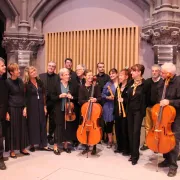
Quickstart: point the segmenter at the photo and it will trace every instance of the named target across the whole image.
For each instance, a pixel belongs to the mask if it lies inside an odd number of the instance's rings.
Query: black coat
[[[123,91],[122,93],[121,91],[121,96],[123,99],[123,105],[126,112],[127,109],[126,108],[128,100],[128,90],[131,85],[132,85],[132,81],[129,81],[126,85]],[[117,88],[116,90],[114,100],[114,112],[113,113],[115,117],[119,117],[119,106],[118,99]],[[120,84],[119,86],[121,89],[122,84]]]
[[[142,83],[142,84],[137,87],[135,95],[132,97],[133,88],[131,85],[128,89],[128,95],[126,109],[127,115],[129,111],[134,110],[138,110],[136,109],[140,110],[142,117],[145,117],[146,113],[146,99],[145,84],[144,85],[145,81],[143,78]],[[136,100],[134,100],[138,98],[140,98],[140,102],[136,103]],[[132,79],[132,82],[130,82],[133,86],[134,81]],[[135,102],[133,106],[132,107],[132,102]],[[138,97],[139,96],[141,97]]]
[[[175,120],[180,126],[180,78],[175,75],[170,81],[168,86],[166,90],[165,100],[166,99],[167,99],[171,102],[170,103],[169,105],[173,106],[176,110],[176,116]],[[161,81],[161,83],[159,83],[158,88],[158,101],[160,102],[162,95],[164,85],[164,81]]]
[[[46,97],[46,104],[48,108],[49,106],[52,107],[53,105],[53,103],[51,99],[51,95],[53,91],[53,87],[55,86],[59,79],[59,76],[56,74],[48,75],[48,73],[43,73],[39,75],[40,78],[43,83],[45,89]],[[50,80],[52,82],[49,82]],[[49,78],[49,81],[48,80]]]
[[[60,81],[58,81],[55,86],[54,89],[53,94],[52,92],[51,98],[53,102],[54,104],[55,102],[55,123],[58,124],[64,124],[64,117],[62,117],[61,108],[62,99],[59,98],[59,95],[62,94],[61,89]],[[72,103],[77,102],[77,89],[73,87],[72,83],[70,81],[69,84],[69,89],[70,93],[73,97],[73,100],[70,101],[74,102]]]
[[[5,119],[6,114],[8,106],[8,95],[7,86],[4,78],[2,77],[1,76],[0,83],[0,121]]]

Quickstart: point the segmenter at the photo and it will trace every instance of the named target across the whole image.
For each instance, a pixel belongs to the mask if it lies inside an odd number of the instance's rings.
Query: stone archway
[[[36,32],[41,31],[42,33],[42,25],[43,21],[50,12],[61,3],[66,0],[55,0],[51,1],[47,0],[43,0],[45,1],[40,1],[40,2],[32,12],[30,16],[31,24],[33,28],[31,29]],[[141,1],[143,0],[129,0],[131,1],[135,4],[140,8],[145,11],[151,12],[150,11],[150,5],[149,0]],[[122,0],[121,3],[124,3]]]

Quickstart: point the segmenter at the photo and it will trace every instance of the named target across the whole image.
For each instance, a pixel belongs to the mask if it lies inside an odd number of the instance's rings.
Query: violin
[[[101,141],[102,137],[102,131],[101,127],[99,127],[97,122],[100,117],[101,117],[102,111],[102,106],[98,103],[91,102],[90,100],[89,101],[83,104],[81,108],[81,114],[83,118],[83,121],[81,125],[79,125],[77,132],[77,138],[80,143],[85,144],[89,146],[91,146],[95,145]],[[91,95],[90,99],[91,97],[92,98],[94,94],[94,88],[96,84],[96,79],[94,76],[93,81]]]
[[[159,104],[155,104],[152,108],[152,114],[153,126],[152,128],[147,135],[146,139],[146,143],[149,148],[150,149],[155,152],[164,154],[169,152],[174,148],[176,143],[174,134],[171,129],[171,125],[174,121],[176,115],[176,111],[174,107],[170,105],[164,106],[164,107]],[[167,88],[169,84],[169,82],[172,77],[172,75],[170,74],[168,74],[167,78],[166,78],[164,86],[161,100],[165,99],[166,91]]]
[[[70,99],[68,98],[67,97],[67,101],[65,105],[65,120],[68,121],[74,121],[76,118],[75,112],[73,112],[74,110],[74,105],[71,101],[70,103]]]

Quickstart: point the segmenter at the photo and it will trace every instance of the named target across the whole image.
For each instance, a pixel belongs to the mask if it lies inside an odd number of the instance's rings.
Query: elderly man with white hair
[[[157,165],[160,167],[169,167],[169,169],[168,176],[171,177],[175,176],[177,172],[178,165],[177,164],[178,155],[179,151],[180,133],[180,78],[176,76],[176,67],[173,63],[169,62],[168,63],[164,63],[161,68],[161,75],[164,80],[163,82],[159,84],[158,91],[158,98],[160,101],[160,105],[163,106],[171,105],[172,106],[176,109],[176,116],[173,124],[172,125],[172,130],[174,133],[176,141],[176,144],[173,150],[166,154],[164,154],[164,156],[165,160]],[[168,86],[166,92],[165,99],[161,100],[164,84],[164,83],[166,79],[170,74],[171,76],[171,78]]]

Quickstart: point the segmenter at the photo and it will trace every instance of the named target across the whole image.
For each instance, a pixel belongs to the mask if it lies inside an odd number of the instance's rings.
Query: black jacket
[[[126,112],[126,108],[128,100],[128,90],[131,85],[132,85],[132,81],[129,81],[126,85],[122,93],[121,92],[121,96],[123,99],[123,105]],[[114,100],[114,110],[113,115],[114,113],[115,118],[118,117],[119,117],[119,106],[118,99],[117,88],[116,90]],[[123,84],[119,84],[120,89],[122,85]]]
[[[6,83],[4,77],[0,77],[0,121],[4,120],[5,118],[8,106],[8,92]]]
[[[126,109],[127,115],[129,111],[134,110],[139,110],[141,113],[142,117],[145,117],[146,113],[146,98],[145,85],[145,81],[143,78],[141,85],[137,87],[135,95],[132,97],[133,88],[132,86],[134,82],[134,80],[131,81],[131,85],[128,89],[128,95]],[[139,102],[135,102],[137,101],[134,99],[138,99],[139,97]]]
[[[178,119],[178,123],[180,124],[180,77],[178,77],[175,75],[170,81],[168,87],[167,86],[166,92],[165,99],[167,99],[171,102],[170,103],[169,105],[173,106],[176,110],[176,119]],[[165,83],[164,79],[163,82],[162,80],[160,84],[159,82],[158,89],[158,102],[160,102],[160,99],[161,101],[164,85],[164,81]]]

